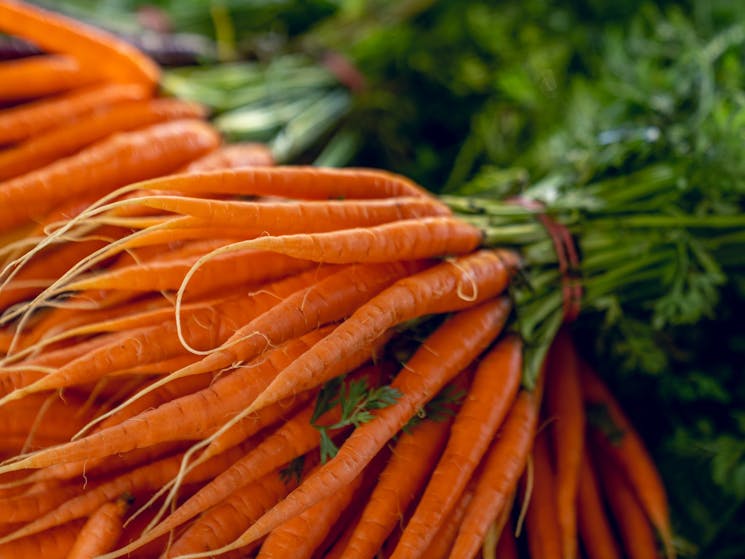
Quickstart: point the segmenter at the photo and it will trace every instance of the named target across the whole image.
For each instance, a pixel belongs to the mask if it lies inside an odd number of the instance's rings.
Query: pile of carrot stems
[[[531,383],[525,383],[524,342],[510,327],[515,308],[509,291],[527,263],[521,254],[487,239],[484,229],[455,215],[447,205],[404,177],[376,170],[273,167],[269,152],[260,145],[223,145],[199,105],[155,96],[159,69],[143,55],[101,31],[18,2],[0,1],[0,31],[30,40],[48,54],[0,64],[0,99],[11,106],[0,111],[0,490],[0,557],[206,557],[409,558],[528,557],[550,559],[675,556],[664,486],[637,433],[600,378],[578,355],[568,330],[560,329]]]

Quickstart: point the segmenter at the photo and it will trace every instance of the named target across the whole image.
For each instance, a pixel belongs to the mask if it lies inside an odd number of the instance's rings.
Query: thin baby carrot
[[[43,55],[22,59],[5,61],[0,64],[0,101],[14,101],[31,99],[46,96],[90,84],[100,80],[100,76],[84,71],[76,60],[68,56],[52,55]]]
[[[92,559],[112,549],[116,544],[122,532],[123,517],[129,506],[130,497],[123,496],[115,501],[106,503],[92,514],[81,529],[68,555],[68,559]]]
[[[68,124],[81,117],[118,103],[145,99],[150,95],[148,89],[140,85],[132,84],[106,84],[80,88],[64,94],[6,109],[0,111],[0,145],[26,140],[52,128]]]
[[[68,554],[74,543],[78,533],[84,523],[82,519],[46,531],[40,534],[0,545],[0,557],[12,559],[67,559]]]
[[[610,435],[620,434],[612,443],[607,435],[597,437],[604,450],[610,454],[620,467],[630,484],[655,528],[661,536],[665,549],[666,556],[670,559],[675,556],[667,497],[662,479],[640,437],[611,393],[599,377],[586,363],[580,369],[583,392],[586,405],[591,407],[588,413],[603,414],[611,423],[607,426],[615,431]],[[593,431],[599,431],[596,425]]]
[[[213,385],[190,395],[186,395],[163,404],[157,408],[145,411],[120,423],[109,426],[85,437],[32,455],[22,461],[26,466],[35,467],[48,466],[57,463],[99,458],[167,441],[197,439],[204,437],[240,410],[284,367],[328,332],[320,329],[271,351],[264,358],[217,380]],[[178,428],[174,430],[174,423]]]
[[[82,67],[111,81],[140,83],[149,88],[155,87],[161,75],[158,66],[145,55],[126,42],[104,31],[56,13],[15,0],[4,0],[0,5],[0,31],[26,39],[48,52],[68,54],[78,60]]]
[[[578,528],[584,549],[589,557],[600,559],[618,559],[622,556],[604,507],[598,478],[593,464],[589,454],[589,450],[586,444],[583,451],[577,506],[578,514]]]
[[[364,227],[408,219],[447,215],[451,212],[437,200],[421,197],[401,197],[375,200],[311,201],[300,201],[292,202],[215,200],[172,196],[168,197],[148,197],[140,202],[150,207],[199,218],[198,224],[204,226],[214,224],[268,235],[283,235],[332,231],[354,227]]]
[[[330,336],[280,374],[264,392],[255,400],[249,409],[256,410],[288,395],[317,386],[334,377],[333,365],[338,361],[343,361],[344,355],[368,344],[390,328],[402,323],[425,315],[451,312],[471,306],[494,297],[505,288],[517,263],[513,253],[501,251],[480,251],[452,261],[447,261],[397,282],[361,306]]]
[[[577,494],[580,481],[580,473],[585,432],[585,420],[578,357],[567,329],[561,329],[553,342],[547,358],[546,387],[545,398],[546,412],[551,421],[550,428],[556,476],[556,496],[559,526],[561,531],[562,555],[563,559],[576,559],[578,554],[577,539]]]
[[[182,342],[187,340],[191,343],[213,347],[225,341],[247,317],[255,316],[278,304],[283,298],[306,286],[310,282],[335,270],[326,268],[312,271],[275,282],[249,297],[237,295],[220,300],[213,306],[195,306],[177,325],[171,322],[162,323],[137,329],[131,332],[121,332],[113,334],[110,343],[102,345],[59,368],[55,373],[47,375],[24,387],[20,388],[0,399],[0,404],[38,391],[59,388],[94,381],[109,373],[139,364],[157,362],[183,353]],[[187,374],[166,376],[160,385]],[[208,368],[195,371],[189,369],[188,374],[198,374],[215,370]]]
[[[545,431],[538,434],[535,441],[533,450],[532,491],[525,497],[530,499],[527,510],[526,520],[528,547],[531,559],[560,559],[562,555],[561,541],[556,498],[555,475],[552,467],[548,437]]]
[[[195,265],[195,270],[204,262],[220,254],[247,248],[277,252],[289,256],[327,263],[374,263],[429,258],[463,254],[471,252],[481,244],[483,237],[481,230],[454,217],[426,217],[419,219],[409,219],[367,227],[357,227],[327,232],[259,237],[235,243],[214,251],[201,259]]]
[[[635,492],[611,457],[604,454],[601,449],[601,452],[595,452],[594,456],[599,464],[598,473],[607,499],[620,534],[622,545],[627,557],[631,559],[659,559],[661,556],[658,550],[652,526],[649,522],[646,512]]]
[[[473,501],[468,507],[459,530],[457,538],[453,545],[453,553],[458,557],[468,558],[476,556],[489,526],[510,503],[510,497],[516,490],[519,478],[523,472],[532,447],[537,423],[540,397],[537,393],[523,390],[518,396],[501,430],[493,442],[485,458],[483,469],[476,483]]]
[[[128,131],[168,120],[203,117],[205,113],[203,108],[195,103],[174,99],[149,99],[137,101],[119,103],[81,118],[70,124],[33,137],[18,145],[0,152],[0,180],[5,180],[31,171],[77,151],[116,132]]]
[[[86,149],[73,156],[58,161],[37,171],[0,183],[0,227],[4,230],[44,214],[69,197],[88,192],[97,192],[102,194],[125,184],[170,172],[185,162],[195,158],[219,143],[219,138],[215,130],[204,122],[193,120],[178,120],[150,126],[137,131],[118,134]]]
[[[504,299],[496,299],[459,313],[450,318],[429,337],[390,385],[402,394],[394,404],[377,411],[373,419],[357,428],[343,444],[335,457],[322,466],[286,498],[257,520],[234,544],[239,546],[255,541],[283,522],[326,498],[356,477],[390,439],[448,382],[476,358],[500,332],[509,312],[509,303]]]
[[[125,493],[135,493],[155,490],[166,483],[178,473],[181,457],[177,454],[124,473],[110,480],[102,482],[81,492],[78,482],[71,485],[75,492],[63,503],[45,514],[37,516],[30,522],[17,531],[0,538],[1,544],[26,536],[40,533],[50,528],[90,514],[107,501],[113,500]],[[236,447],[188,472],[187,482],[197,482],[212,478],[245,453],[252,443],[247,441],[240,447]]]
[[[397,523],[401,522],[403,513],[425,484],[446,442],[452,422],[452,418],[437,420],[425,420],[416,425],[410,432],[404,431],[395,444],[390,461],[381,473],[379,480],[368,500],[361,517],[352,533],[342,556],[346,559],[357,558],[373,558],[382,547],[383,543]]]
[[[439,528],[456,503],[509,410],[518,391],[522,374],[522,344],[517,336],[510,336],[497,343],[495,347],[485,355],[477,367],[472,384],[464,401],[455,418],[446,447],[432,475],[412,517],[406,527],[391,559],[418,557],[428,547]]]

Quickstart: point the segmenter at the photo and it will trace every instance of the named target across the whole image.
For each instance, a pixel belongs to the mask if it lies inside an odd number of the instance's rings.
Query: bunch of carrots
[[[558,332],[535,383],[525,383],[524,342],[509,327],[514,307],[509,292],[525,264],[518,252],[486,242],[483,230],[453,214],[445,204],[403,177],[375,170],[272,167],[268,151],[257,145],[223,145],[199,105],[155,96],[159,69],[140,53],[101,31],[12,0],[0,0],[0,31],[32,41],[48,54],[0,64],[0,141],[0,423],[0,558],[45,557],[380,557],[407,558],[530,557],[548,559],[646,557],[673,556],[672,533],[663,485],[640,439],[602,381],[577,354],[567,330]]]

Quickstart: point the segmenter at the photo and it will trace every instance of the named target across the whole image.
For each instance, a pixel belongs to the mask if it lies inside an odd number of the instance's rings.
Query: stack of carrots
[[[0,257],[0,458],[0,557],[120,557],[513,557],[555,558],[659,556],[657,536],[672,558],[671,530],[663,486],[638,436],[600,379],[578,357],[566,330],[556,338],[536,386],[523,383],[523,342],[508,327],[513,307],[507,290],[523,264],[517,252],[484,245],[484,235],[410,180],[381,171],[275,167],[261,146],[223,146],[198,105],[154,96],[159,71],[147,58],[106,34],[15,1],[0,0],[0,30],[32,41],[50,54],[0,65],[0,99],[14,103],[0,113]]]

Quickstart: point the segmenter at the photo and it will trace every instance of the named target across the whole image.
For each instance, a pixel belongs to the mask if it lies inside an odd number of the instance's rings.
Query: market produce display
[[[148,57],[108,33],[20,2],[0,1],[0,31],[30,40],[44,52],[26,59],[0,63],[0,74],[37,76],[0,92],[11,105],[0,111],[0,313],[0,557],[513,557],[675,557],[679,551],[665,484],[634,426],[595,368],[582,357],[571,332],[587,313],[608,318],[622,308],[652,309],[652,324],[683,323],[690,308],[674,300],[698,292],[713,300],[724,284],[727,249],[738,244],[745,218],[730,210],[731,192],[714,208],[702,209],[670,165],[651,162],[627,176],[564,180],[566,169],[515,192],[490,168],[460,188],[438,197],[401,175],[374,169],[272,165],[280,144],[226,144],[199,102],[157,96],[160,70]]]

